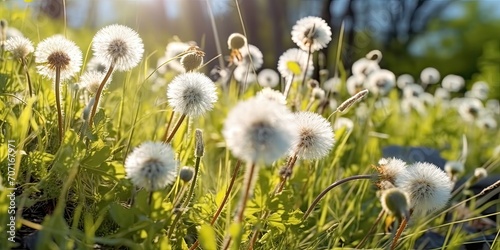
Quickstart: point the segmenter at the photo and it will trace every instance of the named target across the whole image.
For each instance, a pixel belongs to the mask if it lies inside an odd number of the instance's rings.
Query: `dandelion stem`
[[[220,214],[225,206],[235,182],[236,179],[241,165],[241,161],[238,160],[236,164],[235,168],[228,187],[222,201],[217,210],[213,216],[211,220],[210,225],[213,225],[220,215]],[[189,250],[193,250],[197,248],[199,244],[199,243],[198,239],[189,249]]]
[[[312,211],[319,201],[332,189],[340,185],[350,181],[364,179],[371,179],[375,177],[375,175],[357,175],[355,176],[351,176],[335,182],[333,183],[322,191],[315,199],[307,210],[303,216],[302,220],[305,220]]]
[[[103,80],[99,86],[99,87],[95,95],[95,99],[94,104],[92,108],[91,112],[89,116],[89,128],[92,128],[93,120],[94,116],[95,116],[101,95],[105,85],[112,73],[114,69],[114,64],[111,64]]]
[[[172,131],[168,137],[165,141],[165,143],[170,143],[176,133],[186,116],[187,115],[183,114],[181,116],[174,127]]]
[[[283,191],[285,183],[289,176],[287,175],[289,174],[291,176],[293,169],[298,157],[296,152],[292,157],[289,158],[289,159],[286,166],[284,174],[285,174],[281,179],[280,183],[278,185],[275,189],[274,195],[281,193]]]
[[[289,94],[291,87],[292,84],[294,80],[294,75],[292,75],[292,76],[289,80],[290,81],[287,81],[285,86],[284,93],[285,98],[287,98]],[[285,78],[285,81],[289,79],[287,79]]]
[[[402,233],[406,227],[407,223],[407,219],[408,218],[404,217],[401,222],[400,225],[397,230],[392,242],[391,247],[390,249],[393,250],[396,248],[398,241]]]
[[[172,235],[176,225],[180,219],[181,215],[186,211],[186,207],[188,206],[191,199],[193,195],[196,183],[199,170],[200,160],[201,162],[201,157],[196,157],[195,164],[195,170],[193,178],[188,194],[185,201],[183,202],[182,206],[170,226],[168,233],[168,237],[169,239]]]
[[[64,133],[63,126],[63,121],[61,108],[60,93],[60,74],[61,70],[60,67],[56,67],[55,89],[56,104],[57,108],[58,121],[59,141],[61,143],[62,143],[64,135],[62,134]]]
[[[175,112],[173,109],[172,111],[168,121],[167,122],[165,126],[165,129],[164,134],[162,138],[162,141],[166,141],[168,136],[168,131],[172,122],[172,121],[174,117]]]
[[[31,80],[28,68],[26,63],[26,59],[24,58],[20,60],[22,61],[21,62],[26,75],[28,86],[30,96],[33,96],[33,92],[32,87]]]
[[[381,210],[379,214],[374,223],[366,234],[360,242],[355,248],[358,249],[360,249],[364,244],[367,241],[368,237],[373,231],[378,224],[385,213],[385,210]]]

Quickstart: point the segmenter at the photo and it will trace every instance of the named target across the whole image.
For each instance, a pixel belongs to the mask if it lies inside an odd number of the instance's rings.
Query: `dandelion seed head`
[[[312,74],[314,69],[312,58],[307,62],[308,54],[304,50],[293,48],[286,51],[279,57],[278,64],[277,68],[280,73],[282,77],[286,78],[295,77],[298,79],[302,78],[305,73],[309,78]],[[307,73],[306,71],[307,66]]]
[[[483,105],[481,101],[475,98],[463,98],[459,99],[461,100],[458,104],[458,112],[462,119],[467,122],[473,122],[478,119],[481,115],[483,113],[484,109]]]
[[[227,41],[229,50],[230,49],[237,50],[241,49],[247,44],[247,40],[245,36],[239,33],[233,33],[228,37],[228,41]]]
[[[395,185],[395,183],[396,179],[400,176],[406,171],[407,165],[403,160],[396,158],[383,158],[378,161],[378,166],[374,166],[379,175],[379,179],[378,184],[382,181],[387,181]]]
[[[79,71],[82,64],[82,53],[75,43],[67,39],[60,35],[54,35],[54,36],[47,38],[39,43],[35,51],[35,62],[38,64],[37,69],[40,74],[50,79],[56,79],[56,68],[60,68],[60,79],[63,80],[69,79]]]
[[[417,217],[433,211],[443,208],[447,203],[451,196],[451,191],[453,187],[453,183],[443,170],[430,163],[417,162],[409,166],[402,174],[397,176],[396,181],[396,187],[400,188],[410,195],[411,207]]]
[[[439,101],[448,100],[450,99],[450,95],[449,91],[443,88],[438,88],[435,90],[434,97],[435,99]]]
[[[238,67],[242,67],[254,71],[252,70],[257,70],[261,68],[263,63],[263,55],[259,48],[251,44],[247,45],[249,46],[244,46],[239,50],[241,54],[242,60],[234,60],[235,65],[238,65]]]
[[[326,47],[331,40],[332,33],[331,29],[325,21],[322,18],[310,16],[309,17],[305,17],[297,21],[297,22],[292,28],[291,34],[293,42],[297,44],[298,47],[305,51],[309,51],[313,52],[317,51]]]
[[[493,116],[484,114],[486,115],[484,115],[480,116],[479,119],[476,120],[476,124],[479,128],[492,131],[496,129],[497,127],[497,122],[495,118]]]
[[[80,80],[79,84],[81,88],[85,88],[91,95],[94,95],[97,91],[101,83],[105,76],[105,73],[100,72],[96,71],[86,71],[81,77],[80,75]],[[109,77],[105,84],[104,88],[106,88],[112,80],[112,77]]]
[[[316,100],[320,100],[320,101],[324,99],[326,95],[326,93],[322,88],[316,87],[312,89],[311,98],[315,99]]]
[[[268,100],[274,101],[280,104],[285,105],[287,104],[286,98],[281,92],[274,90],[270,88],[264,88],[256,94],[256,97],[259,98],[264,98]]]
[[[293,143],[292,151],[297,153],[297,156],[302,159],[319,159],[324,157],[329,153],[335,142],[332,126],[325,118],[318,114],[310,112],[298,112],[294,114],[294,119],[299,136]]]
[[[378,63],[380,62],[383,56],[381,51],[379,50],[373,50],[369,52],[365,55],[365,59],[366,58],[370,60],[375,61]]]
[[[474,171],[474,177],[478,180],[480,180],[487,177],[488,175],[487,170],[485,168],[479,167],[481,168],[476,168]]]
[[[279,83],[280,82],[280,78],[277,72],[271,69],[263,69],[258,73],[257,78],[259,85],[265,88],[266,87],[272,88],[276,87]]]
[[[106,67],[106,62],[101,58],[93,56],[88,62],[86,66],[88,72],[89,71],[95,71],[103,73],[106,73],[109,67],[107,65]]]
[[[465,81],[463,77],[457,75],[451,74],[444,77],[441,84],[443,88],[451,92],[457,92],[462,89],[465,85]]]
[[[182,73],[186,72],[180,61],[181,57],[174,59],[173,59],[190,48],[190,47],[195,45],[195,43],[191,42],[192,43],[176,42],[170,42],[166,47],[165,56],[160,58],[158,62],[157,67],[158,67],[162,64],[168,61],[168,63],[164,64],[160,69],[160,73],[165,74],[167,69],[171,69],[177,72],[178,73]]]
[[[127,71],[138,65],[142,58],[144,51],[144,47],[142,39],[139,36],[136,31],[126,26],[115,24],[104,27],[98,31],[94,37],[92,43],[92,47],[95,57],[99,57],[105,62],[107,66],[114,65],[115,69],[119,71]]]
[[[455,176],[464,172],[465,171],[465,167],[463,163],[459,161],[447,161],[445,164],[444,169],[447,174],[451,177],[451,176]]]
[[[127,157],[125,163],[125,169],[127,176],[135,186],[146,189],[148,191],[154,191],[162,189],[171,184],[175,181],[177,174],[177,163],[174,158],[174,153],[171,147],[167,144],[159,142],[145,142],[131,152]]]
[[[356,61],[353,64],[351,68],[352,72],[352,75],[367,76],[376,71],[380,70],[380,67],[377,61],[366,59],[368,58],[361,58]]]
[[[283,156],[289,149],[296,137],[298,136],[293,122],[293,116],[289,110],[283,105],[277,102],[260,98],[253,98],[248,100],[238,103],[229,113],[224,123],[223,133],[227,146],[235,157],[248,162],[269,164]]]
[[[441,76],[438,70],[432,67],[428,67],[424,69],[423,69],[420,75],[420,79],[422,83],[422,84],[427,85],[431,84],[435,84],[439,82]]]
[[[392,88],[394,88],[395,84],[395,77],[394,73],[390,71],[385,69],[381,69],[370,74],[367,79],[366,83],[367,87],[370,91],[376,95],[383,96],[387,95]]]
[[[398,75],[397,82],[397,86],[399,89],[403,89],[408,85],[416,83],[412,75],[408,74],[403,74],[399,76]]]
[[[424,90],[422,86],[417,84],[412,84],[414,83],[406,85],[403,89],[403,96],[406,98],[419,98],[424,92]]]
[[[365,87],[364,88],[365,79],[366,79],[364,75],[362,75],[356,74],[358,75],[353,75],[348,78],[346,82],[346,86],[348,93],[352,96],[353,96],[364,89]]]
[[[350,133],[353,129],[354,127],[354,123],[351,119],[343,117],[340,117],[336,119],[334,124],[333,125],[334,132],[340,129],[345,128],[346,132]]]
[[[482,81],[478,81],[473,84],[471,89],[472,97],[482,100],[486,100],[488,98],[489,90],[490,90],[489,86],[486,82]]]
[[[21,60],[25,58],[31,53],[34,51],[33,43],[28,39],[23,37],[12,37],[7,40],[5,44],[5,49],[11,53],[12,53],[14,59],[17,60]]]
[[[217,99],[216,85],[208,77],[201,73],[193,72],[188,72],[176,76],[168,86],[167,91],[167,96],[169,105],[174,108],[175,112],[181,113],[191,117],[197,117],[212,109]]]
[[[340,89],[342,85],[342,82],[340,78],[338,77],[334,77],[330,78],[323,83],[323,88],[327,91],[336,95],[340,92]]]

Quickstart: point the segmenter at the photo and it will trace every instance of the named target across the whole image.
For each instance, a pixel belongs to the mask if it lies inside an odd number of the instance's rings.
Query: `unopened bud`
[[[186,182],[186,183],[191,181],[194,175],[194,168],[187,166],[183,166],[185,167],[182,167],[179,173],[179,177],[182,181]]]
[[[339,112],[343,112],[359,101],[366,96],[369,92],[367,89],[364,89],[352,96],[341,104],[341,105],[338,106],[337,111]]]
[[[195,134],[195,157],[202,157],[204,154],[204,148],[203,135],[201,130],[200,129],[196,129]]]
[[[395,216],[398,220],[402,221],[402,218],[407,218],[409,215],[409,206],[410,202],[409,195],[401,190],[397,188],[391,188],[383,191],[380,199],[383,209],[388,213]]]

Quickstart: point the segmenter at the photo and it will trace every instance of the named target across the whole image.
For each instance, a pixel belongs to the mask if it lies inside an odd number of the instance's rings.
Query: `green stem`
[[[177,122],[169,136],[165,141],[165,143],[170,143],[176,133],[186,116],[185,114],[182,114],[178,121]]]
[[[350,181],[364,179],[371,179],[375,177],[375,175],[357,175],[355,176],[351,176],[335,182],[333,183],[322,191],[315,199],[307,210],[303,216],[302,220],[305,220],[312,211],[319,201],[332,189],[340,185]]]
[[[64,137],[63,132],[64,134],[63,125],[63,121],[61,108],[60,93],[60,71],[61,71],[60,67],[56,67],[56,71],[55,88],[55,94],[57,110],[58,121],[59,141],[61,145]]]
[[[21,62],[26,75],[28,86],[30,96],[33,96],[33,91],[32,87],[31,80],[28,68],[26,64],[26,59],[24,58],[20,60],[22,61]]]
[[[89,116],[89,128],[92,128],[93,123],[93,119],[96,113],[100,98],[105,85],[112,73],[114,69],[114,64],[111,64],[103,80],[99,86],[99,87],[95,95],[95,99],[94,104],[92,108],[92,110]]]
[[[167,122],[166,126],[165,124],[165,129],[164,134],[162,138],[162,141],[166,141],[168,137],[168,131],[172,122],[172,121],[174,117],[175,112],[173,109],[172,112],[168,121]]]
[[[124,84],[122,88],[122,99],[120,103],[118,119],[117,139],[117,141],[120,141],[122,132],[121,132],[123,117],[124,106],[125,100],[124,102],[126,89],[126,84]]]
[[[286,166],[285,173],[290,173],[291,176],[291,174],[294,166],[298,158],[297,153],[293,153],[295,154],[291,157],[289,159]],[[284,188],[285,183],[288,178],[288,176],[283,177],[285,178],[281,178],[281,181],[275,189],[274,195],[281,193]]]

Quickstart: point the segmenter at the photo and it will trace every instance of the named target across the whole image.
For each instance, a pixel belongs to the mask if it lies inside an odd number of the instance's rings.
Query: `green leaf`
[[[125,228],[130,227],[134,222],[135,215],[133,210],[132,209],[128,209],[124,207],[117,203],[111,203],[110,206],[110,211],[109,209],[110,214],[113,219],[120,227]]]
[[[201,245],[204,250],[217,250],[216,235],[215,231],[212,226],[208,224],[203,224],[205,225],[202,225],[199,231],[199,241]]]

